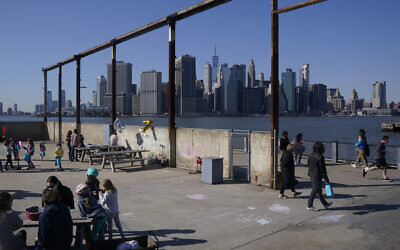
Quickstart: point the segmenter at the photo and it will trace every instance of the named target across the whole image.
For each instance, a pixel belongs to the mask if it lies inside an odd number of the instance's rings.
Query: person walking
[[[357,168],[360,161],[362,160],[364,164],[364,168],[365,167],[369,166],[367,164],[366,156],[365,156],[367,144],[366,141],[366,137],[361,134],[359,136],[358,142],[355,144],[356,148],[357,153],[358,151],[356,163],[351,165],[353,166],[351,167]]]
[[[382,169],[382,181],[388,182],[393,181],[389,178],[388,178],[386,173],[387,171],[387,164],[385,156],[386,156],[386,149],[385,145],[389,142],[389,136],[384,135],[386,136],[383,136],[379,144],[377,145],[376,150],[376,157],[375,155],[376,166],[370,167],[366,167],[362,169],[362,176],[365,177],[366,173],[378,169]]]
[[[32,159],[31,159],[34,153],[34,144],[32,139],[30,138],[28,138],[28,146],[24,147],[27,151],[27,152],[25,156],[25,160],[27,161],[28,165],[28,170],[32,168],[35,168],[35,166],[32,162]]]
[[[108,227],[109,239],[112,239],[112,229],[113,225],[112,221],[114,220],[115,223],[122,238],[126,238],[125,237],[120,221],[119,217],[118,196],[118,192],[114,185],[113,184],[110,179],[105,179],[102,186],[103,186],[103,190],[100,190],[100,201],[101,205],[105,208],[106,213],[108,217],[107,222]]]
[[[64,171],[64,169],[62,167],[61,163],[61,159],[64,153],[64,151],[63,151],[61,143],[59,143],[58,142],[57,147],[55,151],[55,165],[58,166],[57,172],[58,171]]]
[[[284,194],[285,190],[285,189],[290,188],[293,193],[294,198],[301,194],[301,192],[296,192],[295,187],[297,183],[297,181],[295,178],[295,169],[293,155],[293,144],[289,144],[286,148],[287,149],[283,151],[281,159],[281,178],[282,178],[280,191],[279,198],[283,199],[288,197]]]
[[[41,142],[39,146],[40,150],[40,155],[42,161],[45,156],[45,154],[46,148],[44,142],[42,142],[42,144]]]
[[[313,152],[308,159],[308,164],[309,168],[308,175],[312,182],[312,189],[310,195],[308,199],[308,203],[307,210],[316,211],[320,211],[312,205],[316,194],[318,194],[320,200],[323,206],[327,209],[332,205],[332,202],[327,202],[322,194],[322,178],[329,184],[329,179],[327,173],[324,154],[325,150],[324,145],[320,142],[315,142],[313,148]]]
[[[8,165],[10,165],[10,168],[13,169],[14,167],[13,168],[12,155],[12,148],[10,142],[9,138],[8,140],[7,138],[4,142],[4,146],[6,151],[6,163],[4,168],[6,169],[4,170],[8,170]]]
[[[81,143],[80,137],[77,129],[74,129],[74,133],[71,136],[72,155],[72,159],[78,161],[78,152],[77,147],[79,147]]]
[[[287,131],[283,131],[281,136],[279,140],[279,145],[281,156],[282,156],[283,151],[286,150],[287,145],[291,143],[290,142],[288,138],[288,133]]]
[[[0,249],[5,250],[19,250],[26,249],[26,231],[24,230],[19,231],[15,236],[14,231],[22,227],[23,223],[17,212],[12,209],[13,200],[11,196],[8,192],[1,192],[0,195]]]
[[[68,151],[69,155],[69,160],[72,161],[73,161],[73,153],[71,143],[71,138],[72,132],[70,129],[67,133],[67,135],[66,139],[67,145],[69,152]]]
[[[293,148],[295,160],[295,164],[297,165],[301,165],[301,161],[303,153],[305,150],[304,143],[302,139],[303,138],[303,134],[302,133],[298,133],[293,141]]]

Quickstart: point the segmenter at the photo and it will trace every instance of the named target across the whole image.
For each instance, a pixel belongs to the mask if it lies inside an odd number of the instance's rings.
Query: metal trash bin
[[[204,157],[206,158],[202,158],[202,182],[209,184],[215,184],[222,183],[223,181],[223,158],[211,157]]]

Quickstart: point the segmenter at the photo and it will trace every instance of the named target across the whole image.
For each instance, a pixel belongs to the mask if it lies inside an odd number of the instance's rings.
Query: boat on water
[[[400,132],[400,121],[387,121],[389,122],[385,122],[381,124],[381,131],[384,132]]]

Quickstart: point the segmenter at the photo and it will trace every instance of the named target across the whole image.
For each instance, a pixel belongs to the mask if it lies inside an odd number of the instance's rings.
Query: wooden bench
[[[140,161],[143,168],[144,166],[144,159],[142,155],[143,152],[149,152],[149,150],[127,150],[123,151],[120,151],[102,152],[97,153],[103,156],[102,165],[102,169],[106,168],[105,167],[105,164],[108,163],[110,164],[113,172],[115,172],[115,164],[118,163],[130,162],[132,167],[134,162]]]
[[[125,150],[125,147],[121,146],[111,146],[105,145],[101,146],[93,145],[92,146],[84,147],[77,147],[76,149],[80,151],[81,151],[81,157],[80,161],[83,162],[84,160],[84,158],[87,154],[89,157],[89,161],[92,166],[93,164],[93,159],[99,158],[97,159],[102,159],[102,155],[96,154],[99,152],[105,152],[116,151]]]
[[[72,218],[73,226],[82,226],[86,243],[89,247],[90,246],[92,245],[91,232],[91,225],[93,224],[93,220],[91,218],[81,217],[74,217]],[[29,228],[33,227],[37,227],[39,226],[39,222],[38,221],[34,221],[25,219],[24,218],[22,227]]]

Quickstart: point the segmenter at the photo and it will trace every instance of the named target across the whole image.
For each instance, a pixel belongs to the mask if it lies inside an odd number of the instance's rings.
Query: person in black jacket
[[[309,168],[308,174],[312,182],[312,190],[308,199],[308,203],[307,210],[318,211],[313,205],[313,202],[316,194],[318,193],[319,198],[323,206],[327,209],[332,205],[332,201],[328,203],[325,199],[322,194],[322,178],[329,184],[329,179],[327,175],[325,160],[323,153],[325,152],[325,146],[320,142],[316,142],[313,147],[313,152],[310,156],[308,160],[308,164]]]
[[[56,176],[49,176],[47,180],[47,186],[44,190],[42,194],[42,198],[46,190],[52,189],[57,191],[58,195],[58,201],[66,206],[70,209],[74,209],[75,208],[74,203],[74,197],[72,192],[70,188],[66,186],[65,186],[60,182]],[[43,207],[44,203],[42,200],[42,205]]]
[[[54,250],[69,250],[71,246],[72,241],[73,225],[71,215],[69,209],[63,204],[58,202],[58,195],[56,191],[51,189],[45,191],[43,196],[43,200],[46,209],[43,210],[39,220],[38,235],[36,244],[39,249]]]
[[[291,144],[290,143],[290,142],[288,138],[288,133],[287,131],[283,131],[280,139],[279,140],[279,144],[281,155],[285,149],[286,150],[287,145]]]
[[[290,188],[293,193],[293,197],[295,197],[301,194],[301,192],[296,192],[295,187],[297,183],[297,181],[295,178],[295,170],[293,154],[293,144],[288,144],[286,148],[287,149],[283,151],[281,159],[281,179],[282,177],[281,187],[280,191],[279,198],[287,198],[287,197],[284,193],[285,189]]]
[[[387,171],[387,164],[385,156],[387,151],[385,146],[389,141],[389,137],[385,135],[386,136],[383,136],[379,144],[377,145],[376,150],[375,160],[376,162],[376,166],[363,168],[362,173],[363,178],[368,173],[366,172],[372,171],[378,169],[382,169],[382,177],[383,175],[382,181],[388,182],[393,181],[389,178],[388,178],[386,173]]]

